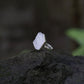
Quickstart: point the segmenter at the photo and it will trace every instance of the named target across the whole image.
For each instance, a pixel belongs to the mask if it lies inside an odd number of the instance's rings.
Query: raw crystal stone
[[[36,50],[40,50],[46,41],[45,36],[45,34],[44,34],[40,32],[39,32],[35,38],[33,42],[33,44]]]

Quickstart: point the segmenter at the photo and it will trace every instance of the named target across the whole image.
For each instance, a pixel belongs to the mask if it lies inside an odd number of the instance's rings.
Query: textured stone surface
[[[19,55],[6,60],[1,61],[0,64],[0,84],[84,84],[84,57],[74,57],[64,53],[60,54],[53,50],[53,51],[42,50],[40,51],[29,51],[25,53]]]

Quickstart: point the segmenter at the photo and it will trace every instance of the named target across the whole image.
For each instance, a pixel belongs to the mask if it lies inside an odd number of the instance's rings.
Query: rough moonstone
[[[40,50],[46,41],[45,36],[46,35],[40,32],[36,35],[36,36],[33,42],[33,44],[36,50]]]

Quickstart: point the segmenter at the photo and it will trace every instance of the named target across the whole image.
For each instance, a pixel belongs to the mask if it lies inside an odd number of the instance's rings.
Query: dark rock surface
[[[84,57],[75,57],[65,54],[60,54],[53,50],[54,51],[42,50],[40,51],[30,51],[19,55],[2,61],[0,63],[0,84],[84,84]]]

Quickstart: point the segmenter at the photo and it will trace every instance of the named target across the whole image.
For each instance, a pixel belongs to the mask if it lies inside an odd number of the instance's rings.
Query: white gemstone
[[[45,34],[44,34],[40,32],[39,32],[35,38],[35,41],[34,39],[33,44],[36,50],[40,50],[46,41],[45,36]]]

